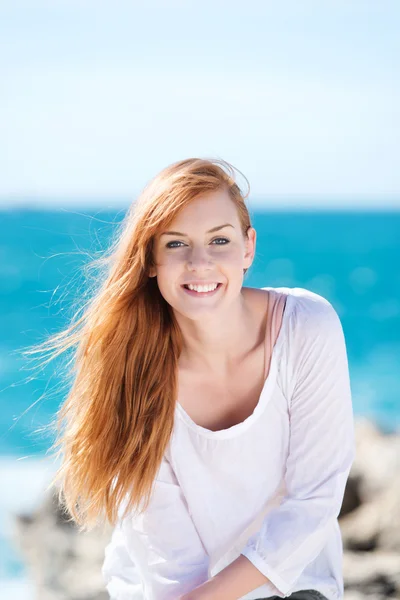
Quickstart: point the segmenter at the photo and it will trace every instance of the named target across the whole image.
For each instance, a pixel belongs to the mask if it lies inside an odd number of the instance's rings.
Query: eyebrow
[[[208,231],[205,233],[211,233],[217,231],[226,227],[230,227],[234,228],[234,226],[228,223],[221,225],[212,228]],[[188,237],[187,234],[181,232],[173,231],[167,231],[160,234],[163,235],[175,235],[183,237]]]

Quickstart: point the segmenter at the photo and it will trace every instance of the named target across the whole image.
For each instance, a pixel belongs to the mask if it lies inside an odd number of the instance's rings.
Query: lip
[[[214,283],[218,283],[217,287],[213,290],[209,292],[196,292],[196,291],[185,288],[184,285],[190,285],[188,284],[184,284],[181,286],[185,293],[186,293],[191,296],[202,297],[210,297],[216,294],[222,286],[222,283],[218,282],[214,282]]]

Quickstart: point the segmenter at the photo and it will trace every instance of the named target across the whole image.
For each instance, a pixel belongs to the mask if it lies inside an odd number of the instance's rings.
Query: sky
[[[169,164],[187,157],[224,158],[242,172],[250,182],[250,196],[259,202],[316,203],[327,205],[400,206],[400,2],[396,0],[284,0],[280,2],[265,0],[139,1],[46,0],[0,0],[0,205],[31,202],[37,205],[118,203],[139,194],[148,181]]]

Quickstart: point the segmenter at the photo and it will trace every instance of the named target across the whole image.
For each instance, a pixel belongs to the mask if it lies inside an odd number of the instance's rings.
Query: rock
[[[351,477],[358,480],[358,488],[362,503],[371,499],[376,497],[378,493],[386,489],[390,482],[394,474],[400,472],[400,434],[385,434],[372,422],[364,418],[356,419],[355,427],[356,447],[356,455],[351,472]]]
[[[48,494],[38,509],[31,515],[18,515],[16,521],[16,542],[26,562],[37,591],[37,597],[43,600],[108,600],[109,596],[106,591],[100,569],[104,556],[104,548],[111,535],[111,528],[95,529],[90,532],[79,533],[77,527],[66,519],[65,513],[60,509],[55,492]]]
[[[362,503],[360,492],[361,477],[351,473],[347,481],[345,491],[344,497],[340,513],[338,518],[344,517],[344,516],[358,508]]]
[[[389,482],[387,489],[383,490],[370,500],[352,512],[340,519],[340,524],[344,548],[351,550],[368,551],[374,550],[379,547],[380,549],[396,551],[400,552],[400,473],[396,473]]]
[[[345,583],[345,600],[355,597],[369,598],[373,598],[377,600],[382,598],[400,598],[400,562],[398,553],[390,553],[378,551],[361,553],[349,552],[345,552],[343,562],[343,572]],[[351,595],[352,591],[356,593],[356,596]]]

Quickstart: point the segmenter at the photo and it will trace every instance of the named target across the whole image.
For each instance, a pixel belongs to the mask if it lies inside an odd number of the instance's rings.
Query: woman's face
[[[155,267],[150,270],[150,276],[156,276],[160,292],[166,301],[177,311],[192,319],[197,319],[224,307],[239,296],[243,282],[243,269],[249,268],[252,262],[255,250],[256,233],[253,228],[249,228],[247,241],[243,236],[236,207],[226,190],[220,190],[202,195],[183,208],[166,230],[159,233],[154,241],[154,255]],[[217,283],[218,287],[215,291],[202,293],[185,289],[185,284],[205,285]]]

